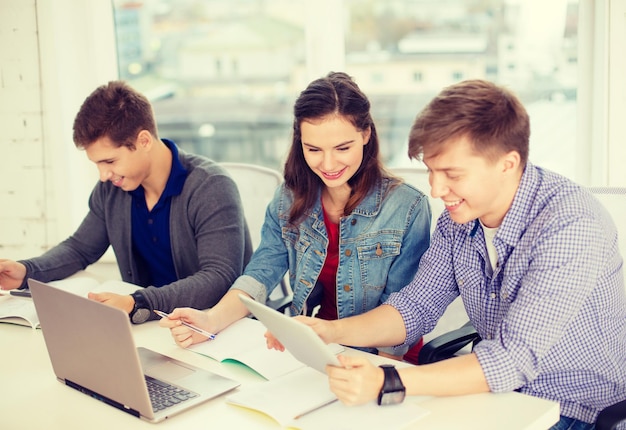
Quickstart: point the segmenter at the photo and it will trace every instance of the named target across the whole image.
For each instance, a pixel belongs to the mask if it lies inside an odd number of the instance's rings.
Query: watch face
[[[397,390],[399,391],[386,392],[381,395],[381,398],[379,403],[381,406],[385,405],[389,405],[401,403],[405,397],[405,390]]]
[[[138,308],[133,313],[131,317],[132,322],[136,324],[139,324],[144,322],[147,321],[150,316],[150,310],[145,308]]]

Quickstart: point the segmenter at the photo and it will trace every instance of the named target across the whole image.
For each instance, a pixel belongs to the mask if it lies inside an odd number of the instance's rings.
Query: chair
[[[245,217],[249,228],[254,250],[260,245],[261,230],[264,220],[266,208],[272,199],[277,187],[282,183],[283,179],[282,175],[277,171],[272,169],[252,164],[229,162],[223,162],[219,165],[226,169],[226,170],[237,185],[241,197]]]
[[[626,399],[602,410],[598,416],[596,420],[595,427],[596,430],[617,430],[619,423],[626,423]]]
[[[229,174],[236,183],[241,197],[245,217],[250,233],[254,250],[259,246],[261,239],[261,228],[264,222],[266,209],[272,199],[277,188],[283,181],[282,175],[276,170],[253,164],[229,162],[221,162],[220,164]],[[267,305],[282,312],[291,304],[292,292],[286,277],[280,282],[280,288],[274,289],[268,298]]]
[[[417,360],[418,365],[433,363],[439,361],[452,357],[456,355],[467,346],[471,344],[473,348],[481,339],[469,320],[459,328],[438,336],[424,344],[420,350]]]

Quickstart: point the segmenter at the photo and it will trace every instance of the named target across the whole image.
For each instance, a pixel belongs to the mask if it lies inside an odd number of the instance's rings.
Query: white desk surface
[[[224,395],[157,424],[148,423],[89,397],[58,382],[51,367],[41,330],[7,324],[0,324],[0,428],[13,430],[26,429],[146,429],[168,429],[173,428],[189,430],[210,428],[259,429],[280,429],[276,422],[262,414],[225,403]],[[513,392],[504,394],[491,394],[438,398],[427,398],[420,404],[431,412],[408,428],[423,429],[460,429],[495,430],[508,429],[545,430],[559,419],[559,407],[556,403]],[[243,385],[263,382],[261,378],[250,371],[232,364],[224,364],[176,346],[167,330],[159,327],[156,321],[133,327],[137,344],[240,381]],[[381,357],[370,355],[371,360],[383,362]],[[348,350],[348,354],[363,354],[359,351]]]

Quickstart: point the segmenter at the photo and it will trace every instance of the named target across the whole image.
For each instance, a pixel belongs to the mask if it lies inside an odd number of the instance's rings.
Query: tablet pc
[[[307,365],[325,374],[325,368],[328,364],[341,367],[339,361],[331,347],[325,343],[315,332],[312,328],[302,323],[248,297],[243,295],[239,295],[241,300],[255,317],[264,324],[267,329],[272,333],[295,358]]]

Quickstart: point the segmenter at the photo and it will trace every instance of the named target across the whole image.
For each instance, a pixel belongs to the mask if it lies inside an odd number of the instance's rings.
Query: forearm
[[[424,365],[399,369],[399,373],[407,391],[407,395],[424,395],[443,396],[462,395],[489,392],[490,390],[483,371],[475,354],[471,353],[435,363]]]
[[[194,274],[164,286],[158,288],[154,287],[150,287],[140,290],[146,298],[153,309],[158,309],[168,313],[177,308],[186,307],[190,307],[202,310],[210,308],[216,305],[221,300],[236,276],[224,277],[218,273],[207,271],[199,271]]]
[[[97,260],[101,254],[96,253],[92,254],[87,254],[77,247],[81,245],[71,238],[52,248],[48,251],[40,256],[25,260],[20,261],[26,268],[25,284],[27,277],[32,277],[40,281],[45,282],[62,279],[67,277],[85,268]]]
[[[366,347],[372,347],[395,346],[403,343],[406,337],[406,331],[403,319],[398,311],[391,306],[383,304],[370,311],[363,314],[352,317],[339,319],[332,322],[333,326],[332,342],[338,343],[351,346]]]
[[[109,246],[109,238],[104,220],[103,202],[96,195],[95,189],[90,198],[90,209],[78,228],[71,236],[38,257],[21,261],[27,268],[27,277],[33,277],[41,281],[46,282],[65,278],[81,270],[94,263],[102,256]]]
[[[245,317],[249,314],[247,307],[243,304],[239,298],[239,294],[251,297],[246,292],[235,289],[230,289],[223,297],[213,308],[207,310],[207,314],[216,326],[216,331],[220,331],[222,330],[231,324]]]

